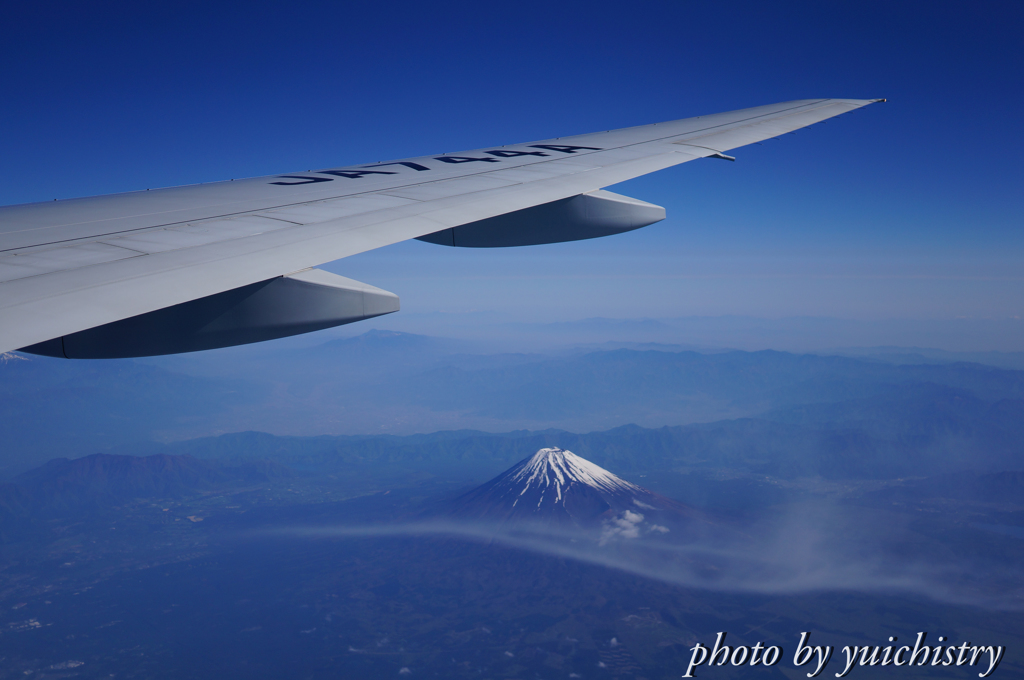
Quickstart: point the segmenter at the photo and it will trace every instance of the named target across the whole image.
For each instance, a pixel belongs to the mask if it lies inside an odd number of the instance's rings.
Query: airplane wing
[[[0,352],[18,349],[63,357],[115,357],[173,353],[239,344],[315,330],[398,310],[396,295],[312,267],[414,237],[448,246],[497,247],[573,240],[623,232],[664,218],[663,208],[600,190],[604,187],[701,157],[726,158],[727,150],[775,137],[880,100],[816,99],[796,101],[611,131],[371,164],[104,196],[0,207]]]

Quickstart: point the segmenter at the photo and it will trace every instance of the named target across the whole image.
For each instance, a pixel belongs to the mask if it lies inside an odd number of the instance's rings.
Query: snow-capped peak
[[[582,484],[604,492],[626,491],[631,492],[644,492],[641,488],[620,478],[597,465],[571,452],[556,447],[541,449],[514,472],[509,481],[513,484],[522,483],[521,496],[532,488],[544,490],[551,489],[555,491],[557,500],[561,502],[563,489],[567,488],[573,483]]]
[[[510,527],[519,523],[565,523],[579,527],[602,527],[602,541],[618,538],[631,538],[641,534],[640,523],[644,526],[642,533],[669,531],[663,524],[688,514],[686,507],[629,482],[571,452],[558,448],[543,448],[491,480],[453,500],[446,512],[464,519],[497,521]]]

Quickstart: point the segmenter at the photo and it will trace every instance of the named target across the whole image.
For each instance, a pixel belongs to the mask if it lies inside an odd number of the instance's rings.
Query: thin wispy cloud
[[[949,604],[967,604],[995,610],[1024,610],[1024,585],[1017,570],[988,561],[940,560],[923,553],[915,556],[897,553],[868,531],[856,531],[857,516],[819,507],[816,513],[793,515],[751,527],[745,532],[732,532],[686,539],[655,525],[645,528],[642,514],[627,512],[589,533],[541,526],[506,530],[483,524],[446,521],[354,526],[290,526],[254,533],[252,537],[283,536],[306,539],[446,536],[594,564],[681,586],[730,592],[789,594],[826,591],[886,592],[920,596]]]

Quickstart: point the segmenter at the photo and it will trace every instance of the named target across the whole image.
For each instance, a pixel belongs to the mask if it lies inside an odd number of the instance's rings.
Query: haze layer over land
[[[405,434],[464,429],[495,431],[559,429],[583,433],[628,425],[684,427],[678,436],[692,440],[696,451],[749,451],[742,455],[765,458],[784,450],[788,460],[800,459],[806,473],[828,475],[837,457],[846,456],[843,469],[905,474],[945,471],[969,459],[977,470],[998,470],[1019,453],[1024,372],[957,360],[968,357],[1012,365],[1016,355],[966,356],[885,348],[847,356],[766,351],[691,350],[672,345],[628,343],[570,345],[544,351],[492,353],[486,344],[385,331],[372,331],[310,347],[276,345],[136,361],[68,361],[12,354],[0,366],[0,404],[4,408],[2,468],[13,474],[57,456],[78,456],[130,446],[250,430],[279,435]],[[61,428],[52,427],[52,413],[59,403]]]

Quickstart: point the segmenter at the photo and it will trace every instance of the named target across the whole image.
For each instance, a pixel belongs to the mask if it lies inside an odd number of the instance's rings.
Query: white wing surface
[[[416,237],[452,245],[515,245],[516,221],[499,217],[549,204],[562,206],[553,221],[564,219],[565,209],[584,216],[608,205],[634,210],[658,208],[599,190],[615,183],[706,156],[726,157],[723,152],[793,131],[879,100],[822,99],[796,101],[606,132],[360,166],[0,208],[0,352],[56,340],[184,304],[255,286],[355,254]],[[293,306],[309,286],[323,285],[359,292],[355,311],[346,311],[351,320],[375,315],[366,296],[389,293],[340,278],[331,284],[325,274],[307,276],[266,305]],[[473,225],[505,230],[505,237],[489,243]],[[222,308],[214,327],[204,321],[204,332],[228,333]],[[162,320],[164,330],[179,327],[189,308],[185,314]],[[163,353],[215,346],[208,343],[141,353]],[[295,333],[325,327],[322,322],[295,326]],[[602,234],[598,232],[548,239],[567,240]],[[235,325],[252,323],[233,311]],[[253,341],[292,333],[268,334],[243,341]],[[543,237],[529,236],[522,243],[544,242]],[[589,202],[564,202],[583,195]],[[397,310],[397,297],[393,304],[379,313]]]

